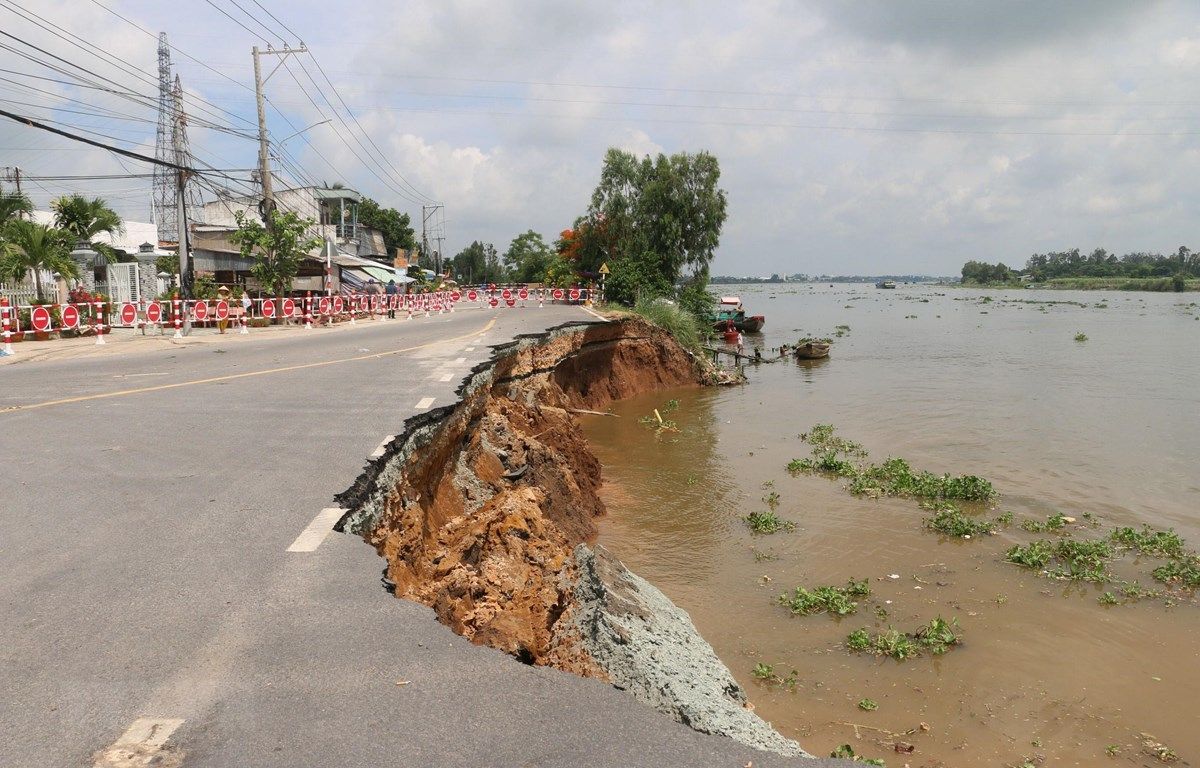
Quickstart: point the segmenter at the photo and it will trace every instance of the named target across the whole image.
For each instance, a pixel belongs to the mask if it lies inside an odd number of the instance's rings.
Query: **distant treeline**
[[[1134,279],[1157,278],[1200,278],[1200,254],[1182,245],[1174,255],[1142,252],[1130,253],[1119,257],[1100,247],[1089,254],[1084,254],[1079,249],[1031,255],[1022,271],[1015,270],[1002,263],[992,264],[969,260],[962,268],[963,283],[1009,283],[1021,281],[1022,277],[1033,282],[1041,282],[1063,278],[1130,278]]]

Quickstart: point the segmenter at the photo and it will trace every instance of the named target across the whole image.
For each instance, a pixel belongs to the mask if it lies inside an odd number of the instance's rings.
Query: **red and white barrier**
[[[0,324],[2,324],[2,330],[3,344],[0,348],[0,355],[9,356],[14,354],[11,340],[13,324],[11,315],[14,309],[9,304],[7,297],[0,297]]]

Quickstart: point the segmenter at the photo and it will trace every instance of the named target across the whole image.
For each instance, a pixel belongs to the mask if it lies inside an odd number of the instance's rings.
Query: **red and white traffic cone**
[[[11,318],[12,310],[10,306],[7,297],[0,297],[0,320],[2,320],[2,327],[3,345],[0,349],[0,356],[10,356],[15,354],[11,342],[11,326],[12,322]]]
[[[103,311],[104,303],[97,300],[94,304],[94,314],[93,318],[96,337],[96,345],[103,345],[106,343],[104,339],[104,331],[105,325],[103,321]]]

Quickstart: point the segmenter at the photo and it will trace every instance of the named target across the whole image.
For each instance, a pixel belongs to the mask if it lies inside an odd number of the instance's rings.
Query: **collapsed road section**
[[[604,505],[597,495],[602,470],[578,428],[577,412],[602,408],[614,400],[655,389],[710,383],[714,375],[665,332],[636,318],[606,323],[571,323],[494,348],[491,359],[475,368],[458,390],[460,402],[409,419],[404,430],[338,500],[347,511],[335,528],[362,536],[386,560],[385,583],[396,595],[431,606],[440,621],[477,644],[493,647],[524,661],[606,681],[692,728],[786,755],[805,755],[799,745],[777,733],[747,707],[746,695],[682,609],[592,541]]]

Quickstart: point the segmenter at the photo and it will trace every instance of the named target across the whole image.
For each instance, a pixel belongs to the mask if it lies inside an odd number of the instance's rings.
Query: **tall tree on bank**
[[[690,310],[702,314],[713,302],[706,290],[708,272],[727,213],[727,193],[718,187],[720,168],[716,157],[706,152],[638,157],[613,147],[606,154],[600,180],[593,194],[589,210],[573,227],[582,241],[578,246],[580,269],[593,272],[607,261],[611,271],[606,287],[608,299],[631,305],[639,298],[673,297],[684,300]],[[677,283],[685,287],[677,293]]]
[[[492,244],[473,241],[470,245],[463,249],[448,262],[455,279],[464,284],[502,283],[508,279],[501,262],[499,255]]]
[[[71,236],[63,231],[22,219],[12,219],[3,226],[3,240],[0,244],[0,280],[24,281],[28,273],[32,272],[39,302],[46,301],[40,274],[43,269],[70,277],[78,277],[78,270],[74,261],[70,258]]]
[[[103,233],[112,236],[124,232],[124,223],[121,217],[100,197],[88,199],[80,195],[76,194],[61,197],[50,203],[55,215],[55,223],[58,228],[70,234],[75,240],[89,243],[93,249],[103,254],[110,263],[116,261],[116,252],[109,244],[96,242],[96,237]]]
[[[541,234],[532,229],[514,237],[502,259],[511,279],[517,282],[543,282],[546,278],[547,271],[555,257],[555,252],[544,240]]]
[[[379,230],[382,234],[385,246],[389,255],[394,257],[397,247],[410,252],[416,248],[415,233],[411,225],[409,213],[402,213],[393,208],[382,208],[377,201],[370,198],[363,198],[358,207],[358,222],[362,225]]]
[[[238,227],[230,236],[230,241],[239,246],[242,257],[255,260],[250,272],[269,294],[278,297],[290,291],[294,279],[304,258],[322,244],[322,239],[308,235],[308,230],[316,224],[313,220],[302,218],[292,211],[283,212],[276,210],[271,212],[272,226],[269,230],[256,218],[249,217],[241,210],[235,214]]]

